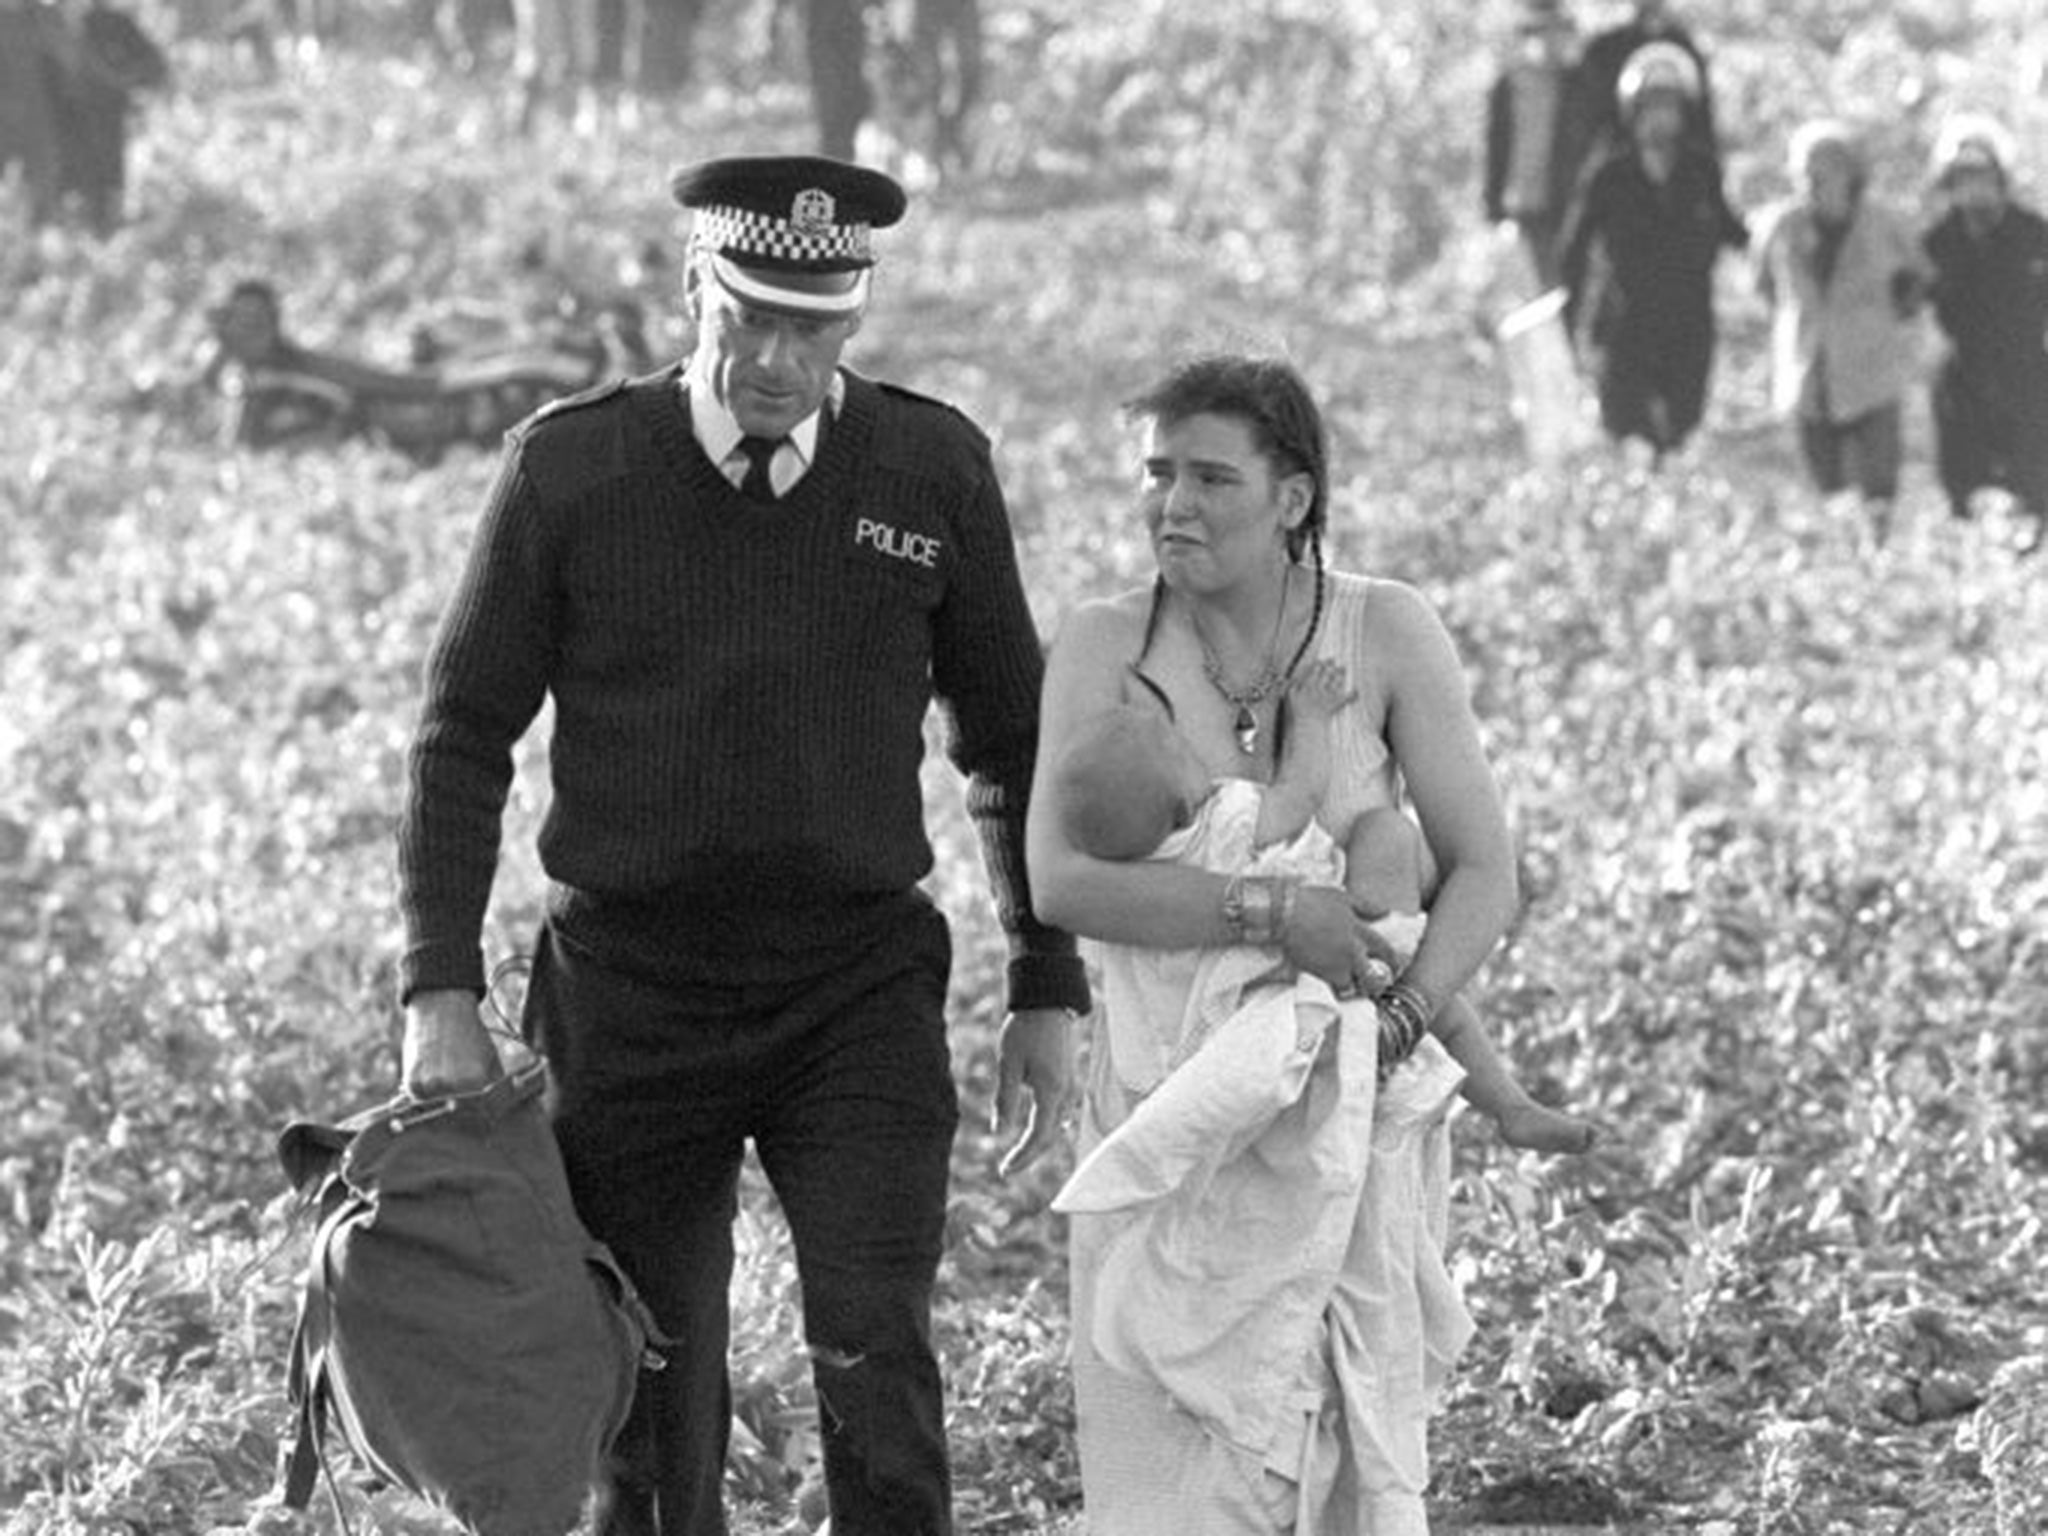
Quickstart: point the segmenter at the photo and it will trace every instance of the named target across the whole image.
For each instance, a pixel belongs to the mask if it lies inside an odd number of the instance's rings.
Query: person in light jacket
[[[1804,123],[1793,136],[1789,159],[1796,192],[1761,218],[1753,252],[1757,287],[1772,310],[1773,405],[1796,428],[1799,447],[1811,481],[1826,496],[1854,488],[1862,500],[1878,543],[1887,538],[1900,472],[1902,401],[1914,371],[1917,351],[1914,322],[1927,281],[1926,265],[1908,219],[1870,196],[1867,154],[1852,126],[1831,118]]]

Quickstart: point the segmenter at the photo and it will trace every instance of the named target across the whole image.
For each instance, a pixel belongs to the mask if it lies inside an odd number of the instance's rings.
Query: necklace
[[[1286,613],[1291,577],[1291,566],[1283,572],[1283,588],[1279,610],[1260,671],[1248,685],[1240,689],[1231,687],[1220,661],[1191,608],[1189,619],[1200,649],[1204,674],[1219,694],[1234,708],[1233,731],[1242,754],[1252,757],[1257,751],[1260,726],[1256,708],[1291,678],[1306,648],[1307,637],[1283,669],[1276,665],[1275,651]]]

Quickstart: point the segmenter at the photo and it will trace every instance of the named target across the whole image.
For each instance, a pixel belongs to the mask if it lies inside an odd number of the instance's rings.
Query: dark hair
[[[1304,472],[1313,481],[1310,507],[1301,522],[1287,532],[1286,547],[1290,560],[1298,561],[1309,544],[1319,543],[1328,518],[1328,442],[1322,416],[1307,385],[1293,365],[1279,358],[1231,354],[1199,356],[1178,366],[1150,388],[1123,403],[1126,417],[1172,425],[1199,414],[1234,417],[1248,424],[1256,446],[1284,476]]]
[[[228,292],[227,303],[248,299],[254,299],[264,303],[274,315],[281,310],[281,303],[276,289],[270,281],[254,278],[244,278],[236,282]]]

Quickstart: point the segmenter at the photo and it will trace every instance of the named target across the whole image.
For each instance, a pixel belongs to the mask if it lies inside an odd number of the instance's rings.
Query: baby
[[[1414,823],[1393,806],[1368,809],[1356,819],[1339,849],[1315,821],[1331,772],[1331,720],[1351,696],[1341,667],[1322,658],[1302,668],[1287,691],[1287,730],[1272,782],[1261,786],[1243,780],[1215,779],[1162,707],[1121,704],[1085,723],[1059,765],[1068,832],[1082,852],[1111,861],[1167,856],[1224,873],[1246,873],[1245,858],[1298,842],[1300,859],[1340,879],[1355,905],[1410,948],[1437,883],[1435,861]],[[1468,1003],[1456,996],[1441,1008],[1429,1028],[1467,1074],[1461,1090],[1468,1102],[1494,1121],[1509,1146],[1545,1152],[1585,1152],[1597,1136],[1592,1123],[1537,1103],[1510,1074]],[[1228,846],[1215,811],[1225,797],[1257,796],[1249,849]],[[1183,1060],[1198,1040],[1173,1053]]]

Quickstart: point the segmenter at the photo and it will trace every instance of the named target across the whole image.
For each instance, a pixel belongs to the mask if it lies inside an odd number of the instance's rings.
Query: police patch
[[[853,541],[856,547],[866,549],[889,559],[929,569],[936,569],[943,544],[936,536],[912,530],[905,530],[873,518],[861,517],[856,521]]]

